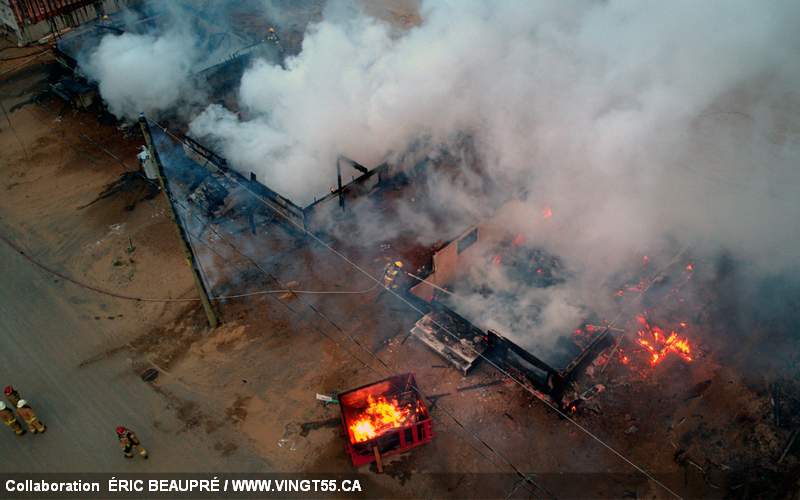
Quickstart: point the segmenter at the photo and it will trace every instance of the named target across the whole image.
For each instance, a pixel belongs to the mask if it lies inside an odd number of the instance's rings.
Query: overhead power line
[[[141,302],[157,302],[161,303],[176,302],[199,302],[200,298],[159,298],[135,296],[111,291],[77,280],[32,257],[24,250],[5,236],[0,234],[0,240],[33,265],[50,274],[79,287],[104,295],[119,299]],[[375,289],[378,285],[374,285],[366,289],[350,291],[332,290],[299,290],[288,288],[280,289],[264,290],[228,295],[212,296],[211,300],[217,301],[235,299],[261,295],[290,293],[295,294],[337,295],[344,294],[365,294]]]
[[[535,397],[548,407],[605,448],[670,494],[677,498],[682,498],[675,492],[645,469],[629,459],[615,448],[575,420],[540,394],[529,387],[483,354],[472,348],[475,353],[498,371]],[[273,207],[257,193],[230,173],[224,171],[212,163],[208,162],[218,172],[229,180],[236,183],[267,207],[297,229],[341,259],[354,269],[379,285],[383,283],[377,278],[346,256],[300,224],[290,218]],[[391,288],[384,287],[389,293],[412,309],[423,315],[427,314]],[[175,135],[160,124],[148,119],[149,122],[180,143],[184,141]],[[461,339],[443,325],[432,319],[433,324],[456,340]],[[682,249],[673,261],[684,253],[686,249]],[[659,277],[655,275],[647,289]]]
[[[231,248],[235,252],[253,264],[260,272],[283,288],[276,290],[268,290],[217,297],[215,299],[239,298],[260,295],[271,297],[293,314],[299,314],[287,302],[273,298],[276,293],[318,294],[347,294],[366,293],[376,288],[380,283],[375,283],[372,287],[361,291],[305,291],[295,290],[282,284],[276,277],[267,271],[252,258],[243,252],[233,243],[211,226],[208,226],[210,230]],[[531,486],[552,498],[556,498],[553,494],[533,480],[532,475],[524,473],[506,457],[474,432],[470,430],[451,412],[439,403],[436,407],[444,413],[463,431],[467,433],[476,441],[511,468],[520,479],[514,487],[511,494],[521,486]],[[174,299],[142,298],[107,291],[91,285],[87,285],[51,269],[35,260],[8,239],[2,239],[24,257],[38,267],[69,282],[96,292],[127,300],[162,302],[198,302],[199,298]],[[350,334],[345,331],[317,308],[298,297],[299,301],[342,333],[386,370],[388,375],[395,370]],[[366,363],[322,329],[311,323],[312,328],[330,341],[337,347],[352,357],[369,370],[381,376],[386,376],[370,365]],[[81,138],[104,152],[115,160],[127,171],[132,169],[121,159],[84,134],[80,134]],[[183,203],[173,198],[173,201],[200,222],[205,222]],[[469,446],[483,457],[497,465],[494,460],[470,444]],[[211,251],[219,255],[208,243],[192,235],[194,240],[203,244]],[[433,404],[433,398],[429,397],[418,387],[414,387],[421,396]],[[148,182],[154,183],[148,179],[144,178]]]

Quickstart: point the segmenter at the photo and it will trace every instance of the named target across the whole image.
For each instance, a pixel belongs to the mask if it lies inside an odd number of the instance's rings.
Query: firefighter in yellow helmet
[[[0,419],[2,419],[4,424],[12,429],[19,436],[23,435],[25,431],[19,423],[16,418],[12,410],[6,406],[4,402],[0,401]]]
[[[383,284],[385,288],[397,289],[398,285],[398,277],[402,271],[403,265],[402,261],[398,260],[387,264],[384,271]]]

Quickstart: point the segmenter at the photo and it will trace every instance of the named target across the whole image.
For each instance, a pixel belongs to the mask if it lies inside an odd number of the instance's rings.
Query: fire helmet
[[[398,261],[400,260],[394,262],[395,266],[399,267],[400,268],[404,267],[403,266],[403,265],[402,261]]]
[[[22,408],[28,404],[26,400],[22,399],[20,399],[17,403],[17,408]]]
[[[0,411],[5,410],[6,408],[6,406],[4,402],[0,401]]]
[[[116,433],[119,435],[124,435],[127,430],[126,428],[122,426],[118,426],[116,429]]]
[[[4,387],[4,394],[6,395],[10,395],[14,390],[15,389],[11,386],[9,385]]]

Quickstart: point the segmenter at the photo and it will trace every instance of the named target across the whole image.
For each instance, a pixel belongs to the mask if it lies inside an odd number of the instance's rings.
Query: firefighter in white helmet
[[[12,410],[6,406],[4,402],[0,401],[0,419],[2,419],[4,424],[13,430],[15,434],[19,436],[24,435],[25,431],[17,420]]]
[[[20,399],[17,404],[17,412],[19,415],[26,423],[30,432],[34,434],[37,433],[44,433],[47,427],[42,423],[26,400]]]

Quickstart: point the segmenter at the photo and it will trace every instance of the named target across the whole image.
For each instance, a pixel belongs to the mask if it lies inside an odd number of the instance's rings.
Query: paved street
[[[80,361],[92,355],[85,346],[98,345],[98,339],[115,335],[106,325],[96,326],[80,318],[80,311],[64,299],[63,288],[4,244],[0,244],[0,354],[0,385],[13,384],[31,404],[48,428],[46,434],[18,437],[5,427],[0,430],[0,447],[3,451],[0,472],[69,471],[240,471],[265,470],[260,459],[235,455],[224,458],[200,439],[200,432],[179,432],[182,426],[165,406],[165,399],[141,381],[131,369],[125,353],[79,368]],[[151,460],[125,460],[117,445],[114,429],[120,423],[137,431],[151,455]],[[68,296],[73,297],[84,292],[71,287]],[[158,431],[152,424],[158,421]]]

